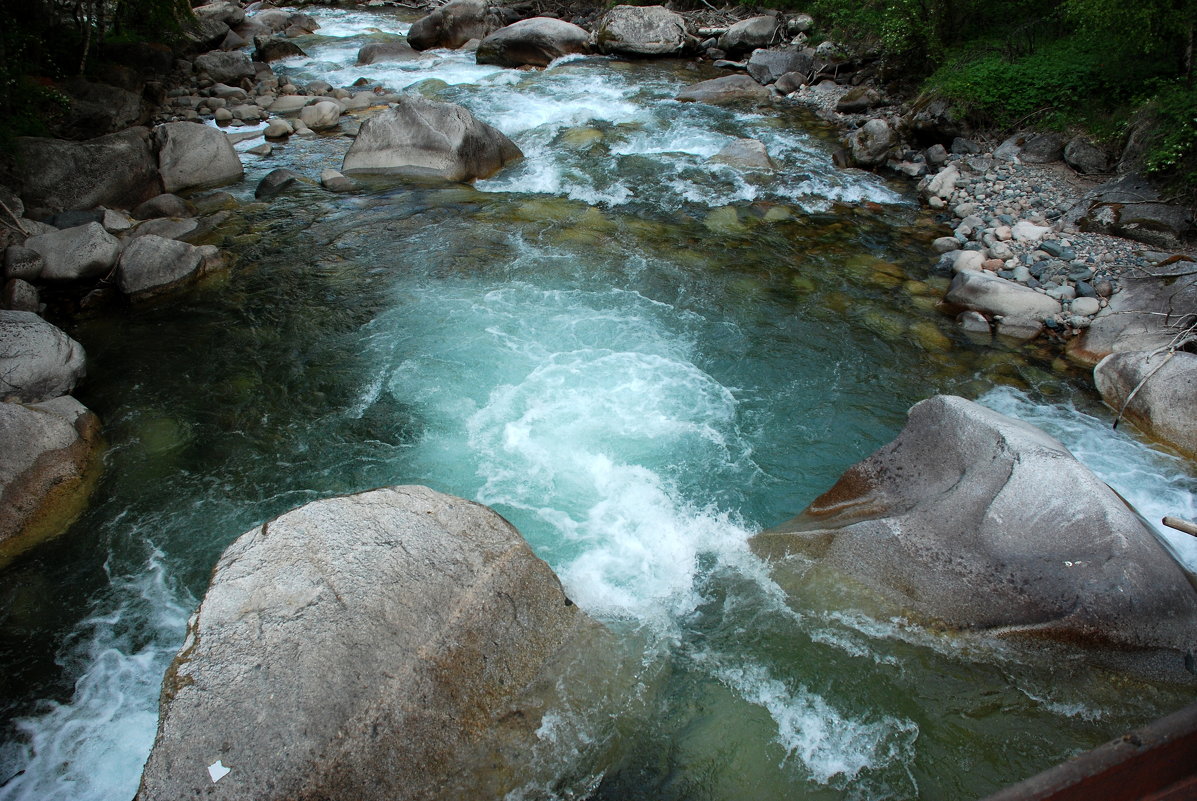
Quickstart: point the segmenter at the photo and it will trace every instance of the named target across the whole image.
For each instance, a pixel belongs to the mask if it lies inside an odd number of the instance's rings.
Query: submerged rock
[[[0,312],[0,402],[36,403],[69,393],[85,372],[85,355],[81,345],[58,328],[31,312],[10,310]]]
[[[342,172],[393,174],[453,181],[467,181],[490,176],[507,164],[524,156],[518,147],[501,132],[476,118],[462,106],[434,101],[413,95],[405,95],[398,98],[394,106],[364,123],[343,161]]]
[[[538,17],[520,21],[500,29],[483,39],[478,46],[476,58],[478,64],[488,63],[513,68],[527,65],[545,67],[555,59],[568,54],[582,54],[590,51],[590,33],[583,28],[562,20],[546,17]]]
[[[849,470],[799,516],[756,537],[751,545],[758,554],[776,559],[775,579],[792,593],[817,574],[848,580],[864,604],[879,603],[878,614],[906,614],[958,630],[980,630],[1003,636],[1053,640],[1101,648],[1111,661],[1184,678],[1185,655],[1197,646],[1197,592],[1159,539],[1120,497],[1071,456],[1062,444],[1035,428],[958,397],[938,396],[914,405],[898,438]],[[785,559],[801,553],[814,562]]]
[[[100,470],[99,457],[102,445],[99,419],[73,397],[63,396],[35,404],[0,403],[0,566],[41,541],[62,533],[83,509]]]
[[[560,776],[562,753],[592,747],[581,740],[557,743],[557,752],[534,757],[547,743],[536,735],[545,715],[570,698],[593,694],[617,671],[612,637],[566,598],[554,573],[531,551],[512,525],[484,506],[411,485],[309,503],[244,534],[221,556],[185,642],[164,680],[159,728],[137,798],[141,801],[175,800],[212,792],[208,767],[219,759],[231,771],[218,782],[219,798],[261,801],[304,798],[355,801],[428,799],[499,798],[529,781]]]

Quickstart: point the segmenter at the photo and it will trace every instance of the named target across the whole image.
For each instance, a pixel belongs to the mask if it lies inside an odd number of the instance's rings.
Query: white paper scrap
[[[208,767],[208,771],[213,783],[217,782],[229,773],[231,769],[223,765],[221,760],[219,760]]]

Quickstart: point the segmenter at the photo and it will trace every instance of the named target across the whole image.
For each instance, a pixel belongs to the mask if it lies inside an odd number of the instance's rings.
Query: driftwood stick
[[[29,233],[24,227],[20,220],[4,202],[0,200],[0,208],[10,216],[15,224],[16,230],[28,237]]]
[[[1174,529],[1188,534],[1197,537],[1197,524],[1174,516],[1166,516],[1161,520],[1164,525]]]

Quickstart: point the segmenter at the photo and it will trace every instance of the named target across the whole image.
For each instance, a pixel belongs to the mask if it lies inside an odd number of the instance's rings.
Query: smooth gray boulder
[[[687,31],[685,19],[679,14],[659,5],[646,6],[616,5],[607,11],[596,23],[594,37],[596,47],[601,53],[631,56],[663,56],[680,54],[695,42]]]
[[[189,122],[173,122],[158,126],[154,131],[159,150],[159,169],[166,193],[175,193],[189,188],[220,186],[240,180],[243,175],[243,168],[239,157],[226,135],[218,130],[206,125]]]
[[[111,270],[121,252],[121,242],[106,231],[100,223],[94,222],[85,225],[54,231],[28,238],[24,247],[38,253],[42,258],[43,265],[39,276],[40,280],[62,282],[101,277]]]
[[[406,40],[396,38],[392,41],[378,42],[371,42],[364,45],[359,49],[356,64],[361,66],[390,61],[408,61],[423,58],[421,52],[412,47]]]
[[[502,25],[496,12],[485,0],[451,0],[447,4],[435,10],[412,25],[407,35],[408,44],[419,51],[437,48],[458,49],[473,39],[481,39]]]
[[[218,258],[218,249],[213,246],[196,247],[188,243],[151,234],[145,234],[132,240],[125,249],[118,265],[116,280],[119,291],[132,298],[143,299],[176,287],[202,275]]]
[[[1061,311],[1061,303],[1047,295],[1038,293],[1031,288],[986,272],[964,270],[956,272],[945,298],[945,303],[956,310],[970,309],[989,314],[1042,320]]]
[[[309,128],[316,131],[334,128],[339,125],[342,110],[339,104],[331,100],[322,100],[301,108],[298,117]]]
[[[181,218],[167,217],[160,217],[143,222],[137,225],[128,237],[129,241],[149,235],[153,235],[169,239],[186,240],[200,230],[200,220],[190,217]]]
[[[727,145],[711,158],[711,162],[724,164],[742,169],[773,171],[777,166],[770,157],[764,144],[758,140],[747,138],[741,138]]]
[[[259,183],[255,190],[255,198],[261,200],[270,199],[284,191],[298,182],[306,180],[303,176],[291,170],[284,168],[277,168],[268,173]]]
[[[502,798],[518,787],[559,780],[572,750],[591,751],[597,746],[561,727],[553,734],[566,740],[551,745],[536,735],[544,720],[565,702],[582,707],[607,695],[619,665],[612,637],[566,597],[555,575],[503,518],[483,506],[418,486],[400,486],[308,503],[242,535],[222,554],[184,644],[164,679],[158,735],[143,774],[137,801],[170,801],[210,794],[214,786],[207,767],[220,759],[230,770],[215,788],[224,801],[318,798],[327,801],[402,801],[424,799]]]
[[[1141,430],[1191,457],[1197,457],[1197,354],[1182,351],[1168,352],[1131,351],[1109,354],[1093,368],[1095,383],[1104,401],[1112,408],[1123,412],[1123,416]],[[1126,403],[1133,391],[1135,395]]]
[[[24,311],[0,310],[0,402],[35,403],[68,394],[85,372],[85,354],[81,345],[55,326],[33,313]]]
[[[246,18],[244,10],[237,4],[223,1],[210,3],[197,6],[192,9],[193,14],[199,19],[215,19],[230,27],[234,27],[244,22]]]
[[[328,99],[318,95],[285,95],[277,98],[270,106],[269,111],[275,114],[292,114],[301,110],[305,107],[311,104],[321,102]]]
[[[323,187],[330,191],[340,193],[353,191],[358,188],[357,183],[345,176],[340,172],[330,168],[326,168],[321,173],[320,178],[320,182]]]
[[[235,85],[239,84],[244,77],[252,79],[255,75],[255,70],[248,54],[240,51],[214,51],[196,57],[193,64],[196,72],[206,73],[214,82]]]
[[[139,220],[146,220],[163,217],[183,217],[190,216],[191,211],[184,199],[174,194],[168,193],[162,193],[140,204],[132,210],[132,216]]]
[[[101,471],[100,456],[102,449],[99,419],[74,398],[66,395],[35,404],[0,403],[0,566],[41,541],[63,533],[82,511]]]
[[[868,121],[847,137],[847,144],[854,164],[862,166],[873,166],[883,163],[897,144],[897,136],[886,120],[879,118],[875,118]]]
[[[770,15],[761,15],[742,20],[730,26],[718,39],[718,48],[731,55],[736,55],[760,48],[767,48],[781,36],[780,24],[777,17]]]
[[[26,280],[18,278],[11,278],[4,281],[2,296],[0,300],[0,308],[11,310],[24,311],[36,313],[41,310],[40,294],[37,288]]]
[[[563,20],[547,17],[535,17],[517,22],[493,32],[481,41],[476,52],[476,61],[480,64],[494,64],[506,67],[534,66],[545,67],[555,59],[568,54],[582,54],[590,51],[590,34],[585,29]]]
[[[507,164],[524,156],[518,147],[500,131],[480,121],[460,105],[434,101],[415,95],[403,95],[391,108],[365,121],[344,159],[342,173],[373,173],[403,175],[452,181],[467,181],[490,176]]]
[[[287,39],[274,36],[254,36],[253,41],[255,49],[254,54],[254,60],[265,63],[288,58],[307,55],[299,46]]]
[[[951,629],[1095,647],[1106,660],[1128,667],[1190,680],[1184,657],[1197,646],[1197,590],[1155,534],[1119,496],[1070,455],[1063,445],[1038,429],[958,397],[937,396],[915,405],[902,432],[895,440],[849,470],[799,516],[752,539],[754,552],[775,561],[774,577],[788,593],[801,593],[804,584],[836,582],[881,616],[900,614]],[[786,559],[798,553],[807,559]]]
[[[1171,249],[1183,248],[1190,236],[1194,223],[1192,210],[1178,204],[1143,202],[1108,202],[1094,204],[1080,221],[1079,227],[1084,231],[1103,233],[1138,241],[1158,248]]]
[[[1078,135],[1069,140],[1063,151],[1063,158],[1068,165],[1078,172],[1084,174],[1098,174],[1110,172],[1112,163],[1112,155],[1104,149],[1097,146],[1085,137]]]
[[[100,207],[130,208],[162,191],[156,160],[149,146],[149,133],[144,127],[131,129],[81,142],[33,137],[18,137],[13,142],[15,156],[14,169],[21,185],[19,193],[28,206],[37,206],[57,210]]]
[[[800,84],[809,82],[825,62],[816,58],[814,48],[795,49],[791,47],[782,49],[760,49],[753,51],[748,60],[747,72],[762,85],[778,82],[787,75],[791,76],[786,85],[778,87],[781,92],[795,91]],[[791,89],[788,84],[794,84]]]
[[[768,101],[771,95],[768,89],[747,75],[729,75],[700,82],[684,88],[675,98],[682,102],[699,102],[717,105],[740,103],[763,103]]]
[[[1066,348],[1069,357],[1083,364],[1093,366],[1111,353],[1126,351],[1145,351],[1167,346],[1177,334],[1176,324],[1182,321],[1180,316],[1197,308],[1197,276],[1175,274],[1191,272],[1184,261],[1176,264],[1141,268],[1120,277],[1121,289],[1111,297],[1108,304],[1078,336],[1070,340]]]
[[[9,279],[19,279],[27,281],[34,281],[39,278],[44,264],[41,254],[36,251],[20,245],[10,245],[5,249],[4,258],[4,278]]]

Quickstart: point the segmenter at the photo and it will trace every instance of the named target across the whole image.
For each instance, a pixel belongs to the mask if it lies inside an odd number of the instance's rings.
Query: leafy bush
[[[1108,107],[1127,100],[1142,85],[1122,67],[1114,69],[1109,55],[1074,35],[1043,45],[1028,55],[1011,60],[996,51],[977,58],[959,57],[938,70],[929,80],[929,86],[956,102],[969,115],[979,123],[1007,127],[1030,123],[1055,128],[1066,127],[1092,111],[1095,101]]]
[[[1197,87],[1182,82],[1161,88],[1152,102],[1158,121],[1157,129],[1159,134],[1154,145],[1146,154],[1145,173],[1197,187]]]

